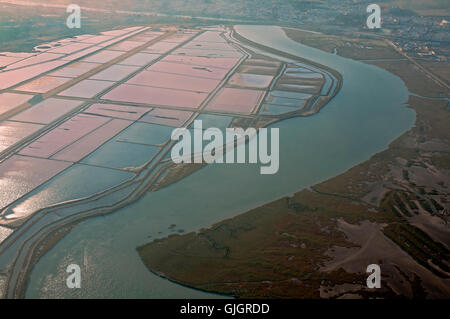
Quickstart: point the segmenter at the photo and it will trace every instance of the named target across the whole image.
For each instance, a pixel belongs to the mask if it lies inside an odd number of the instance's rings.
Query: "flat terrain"
[[[28,272],[36,261],[60,238],[71,225],[86,217],[107,213],[131,203],[147,192],[161,188],[182,178],[203,165],[174,164],[168,156],[174,143],[170,138],[172,131],[180,127],[190,128],[194,120],[201,119],[205,129],[220,123],[221,127],[262,127],[280,119],[296,116],[307,116],[317,112],[338,92],[340,79],[338,74],[303,61],[286,63],[255,54],[241,47],[239,41],[231,37],[231,30],[221,27],[204,29],[138,26],[104,31],[99,34],[84,34],[37,45],[32,52],[3,52],[0,59],[0,178],[5,186],[0,193],[0,268],[7,278],[15,278],[15,282],[9,283],[7,297],[22,295]],[[17,256],[9,253],[28,243],[33,243],[29,250],[19,251],[25,256],[24,264],[9,265]],[[37,231],[27,232],[31,226]],[[90,182],[95,175],[96,183]]]

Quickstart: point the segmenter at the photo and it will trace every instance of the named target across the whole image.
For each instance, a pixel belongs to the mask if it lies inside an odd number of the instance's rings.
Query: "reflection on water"
[[[11,210],[18,215],[25,215],[45,207],[53,204],[87,196],[96,193],[113,186],[133,176],[133,174],[128,172],[76,164],[64,171],[59,175],[42,185],[26,196],[16,205]]]

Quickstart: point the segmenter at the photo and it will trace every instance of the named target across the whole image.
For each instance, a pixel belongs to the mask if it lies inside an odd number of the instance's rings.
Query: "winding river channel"
[[[155,239],[167,236],[175,230],[194,231],[278,198],[295,192],[341,173],[386,148],[391,141],[413,126],[415,118],[414,110],[407,108],[408,91],[401,79],[382,69],[327,53],[299,44],[289,39],[280,27],[268,26],[236,26],[237,32],[244,37],[263,45],[323,64],[340,72],[344,80],[341,92],[319,113],[311,117],[287,119],[271,126],[280,128],[280,171],[274,175],[260,175],[259,165],[231,164],[210,165],[174,184],[156,192],[146,194],[136,202],[108,215],[87,219],[76,227],[41,258],[32,271],[26,293],[27,298],[187,298],[205,298],[218,296],[187,288],[156,276],[147,270],[137,254],[136,247]],[[66,267],[72,263],[80,264],[82,271],[82,289],[68,289],[66,285]]]

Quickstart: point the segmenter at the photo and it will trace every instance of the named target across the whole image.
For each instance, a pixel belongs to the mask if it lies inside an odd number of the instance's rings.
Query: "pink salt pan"
[[[140,32],[140,30],[138,30],[124,35],[102,43],[97,45],[100,46],[104,47],[112,45],[121,41],[128,38],[129,39],[135,34]]]
[[[265,75],[250,74],[242,73],[235,73],[229,80],[228,84],[232,85],[244,87],[255,88],[265,89],[266,88],[270,85],[274,77],[275,76]]]
[[[109,30],[111,31],[107,31],[101,32],[102,35],[113,36],[118,36],[123,35],[129,32],[126,30]]]
[[[144,122],[175,127],[182,127],[185,122],[192,116],[193,112],[182,111],[157,108],[153,110],[144,116],[140,121]]]
[[[144,36],[146,35],[138,35],[131,38],[129,39],[132,41],[143,42],[145,43],[150,41],[158,37],[157,35],[149,36],[151,35]]]
[[[18,154],[38,157],[47,158],[63,148],[71,144],[85,135],[109,121],[111,120],[105,117],[81,114],[72,118],[38,139],[21,150]]]
[[[242,57],[242,55],[239,51],[235,50],[229,50],[225,51],[221,50],[201,49],[180,48],[175,51],[174,50],[174,54],[191,56],[207,57],[228,58],[238,58]]]
[[[70,55],[65,57],[61,58],[61,60],[65,60],[72,61],[76,59],[78,59],[87,55],[93,53],[102,49],[102,47],[96,46],[95,46],[87,49]]]
[[[183,48],[190,49],[194,49],[213,50],[234,51],[236,51],[234,47],[226,43],[222,43],[204,42],[193,41],[184,45]]]
[[[18,57],[0,56],[0,67],[3,67],[16,62],[22,60],[22,58]]]
[[[117,64],[123,65],[140,66],[144,66],[155,60],[161,56],[158,54],[137,53],[127,58]]]
[[[168,55],[161,61],[164,62],[179,63],[200,66],[206,66],[210,67],[221,68],[229,70],[235,66],[239,60],[238,58],[216,58],[200,57],[192,56],[172,55]]]
[[[164,42],[168,42],[181,43],[188,40],[192,38],[195,34],[174,34],[164,39]]]
[[[0,211],[4,208],[59,173],[71,165],[71,163],[15,155],[0,163]]]
[[[115,37],[108,35],[100,35],[92,37],[83,40],[80,42],[92,44],[96,44],[113,39]]]
[[[0,116],[15,109],[17,107],[21,105],[30,100],[33,96],[31,95],[20,94],[10,93],[1,93],[0,96]]]
[[[129,41],[124,41],[108,48],[110,50],[125,51],[129,51],[146,43],[144,42],[133,41],[127,40]]]
[[[114,82],[106,81],[91,80],[87,79],[82,81],[63,91],[59,93],[59,95],[76,97],[91,98],[103,91],[109,87],[114,84]]]
[[[155,87],[166,88],[199,92],[204,92],[208,93],[210,92],[219,85],[220,81],[216,80],[203,78],[193,77],[182,75],[157,72],[146,71],[142,71],[125,83]]]
[[[241,113],[250,114],[261,101],[264,91],[246,89],[228,88],[223,88],[213,99],[207,106],[205,109],[215,111],[233,112]]]
[[[135,121],[142,117],[146,113],[151,110],[151,108],[143,107],[138,107],[122,105],[110,104],[94,104],[84,111],[84,113],[98,115],[106,116],[116,118],[131,120]]]
[[[49,74],[49,75],[53,76],[66,77],[77,77],[97,67],[102,64],[95,63],[79,62],[75,62]]]
[[[106,94],[101,98],[116,101],[122,101],[155,105],[192,108],[198,108],[207,96],[207,93],[201,93],[175,90],[171,89],[149,87],[126,84],[122,84]]]
[[[8,71],[22,67],[29,66],[57,59],[63,56],[63,54],[49,53],[43,53],[36,55],[26,59],[22,60],[19,62],[10,65],[4,69],[2,70],[4,71]]]
[[[73,162],[77,162],[87,156],[94,151],[103,144],[126,128],[134,122],[125,120],[118,119],[114,119],[90,133],[69,146],[63,149],[52,157],[52,159],[55,159]]]
[[[210,31],[206,31],[195,38],[195,41],[215,42],[227,42],[220,34],[219,32]]]
[[[8,121],[0,122],[0,152],[12,146],[26,137],[36,132],[44,126],[38,124],[24,123]]]
[[[70,54],[84,49],[92,45],[93,44],[83,43],[72,43],[74,44],[69,44],[64,46],[55,48],[48,51],[46,52],[57,53]]]
[[[142,52],[153,53],[165,53],[171,50],[180,44],[176,43],[166,42],[163,42],[161,41],[151,45],[143,50],[142,51]]]
[[[62,61],[59,60],[50,62],[43,63],[20,69],[7,72],[0,72],[0,89],[4,89],[13,86],[37,76],[42,73],[47,72],[58,67],[68,63],[68,61]]]
[[[171,63],[167,62],[160,61],[147,68],[147,70],[185,75],[196,77],[200,77],[214,79],[223,79],[229,71],[225,69],[203,66]]]
[[[74,109],[82,104],[82,101],[66,100],[60,99],[50,98],[33,106],[13,117],[11,120],[17,121],[34,123],[47,124],[51,123]]]
[[[120,51],[116,51],[104,50],[100,52],[88,57],[84,58],[82,61],[88,62],[101,63],[105,63],[110,61],[125,53]]]
[[[49,76],[43,76],[39,78],[38,78],[19,87],[18,86],[18,90],[19,90],[38,93],[44,93],[49,91],[69,81],[71,79],[66,78]]]
[[[142,33],[138,34],[140,35],[145,36],[150,36],[157,37],[162,35],[166,32],[158,31],[147,31]]]
[[[139,69],[139,67],[133,66],[115,65],[113,65],[100,72],[95,74],[88,79],[101,80],[119,81],[128,76]]]

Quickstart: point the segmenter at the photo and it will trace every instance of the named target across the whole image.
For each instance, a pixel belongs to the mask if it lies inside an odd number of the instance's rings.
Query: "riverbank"
[[[229,294],[236,297],[301,298],[366,298],[371,297],[446,298],[450,296],[450,287],[448,263],[450,258],[448,216],[450,174],[448,169],[450,137],[448,129],[449,109],[447,100],[438,101],[411,96],[407,104],[417,113],[415,126],[391,143],[388,148],[342,174],[317,185],[294,194],[196,232],[183,235],[173,235],[138,248],[139,255],[150,270],[175,282],[207,291]],[[401,61],[408,67],[399,69],[394,62],[375,61],[376,65],[401,77],[411,92],[425,93],[417,89],[426,86],[429,97],[449,93],[423,74],[410,61]],[[379,263],[382,269],[382,289],[373,292],[365,288],[365,267],[371,263]],[[390,59],[396,52],[389,52]]]

